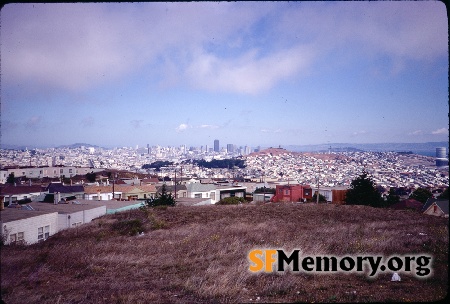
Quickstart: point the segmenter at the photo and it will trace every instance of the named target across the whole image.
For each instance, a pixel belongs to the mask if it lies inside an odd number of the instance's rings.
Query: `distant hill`
[[[88,147],[101,148],[100,146],[84,143],[74,143],[76,144],[66,145],[62,145],[55,147],[58,148],[72,148],[70,149],[76,148],[80,148],[81,146]]]
[[[365,151],[378,152],[393,151],[397,152],[410,151],[417,154],[422,154],[426,152],[431,156],[435,151],[436,147],[449,147],[449,142],[444,141],[440,142],[414,143],[384,143],[362,144],[340,143],[335,143],[312,145],[294,145],[282,146],[288,150],[296,152],[311,152],[328,151],[331,146],[331,152],[346,151]]]

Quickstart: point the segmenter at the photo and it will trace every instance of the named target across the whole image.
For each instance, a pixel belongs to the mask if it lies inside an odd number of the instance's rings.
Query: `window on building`
[[[71,226],[74,227],[80,226],[82,223],[83,222],[75,222],[77,223],[72,223]]]
[[[196,194],[194,194],[194,198],[202,198],[202,194],[200,193]]]
[[[72,173],[72,169],[69,169],[69,173]]]
[[[309,192],[307,191],[305,191],[305,196],[308,196],[309,194]]]
[[[60,173],[62,174],[63,173],[63,169],[60,169]]]
[[[10,237],[10,244],[19,244],[24,243],[24,232],[19,232],[16,234],[11,234]]]
[[[38,228],[38,242],[44,241],[44,240],[48,239],[49,235],[49,231],[50,227],[48,224],[47,226],[41,227]]]
[[[17,235],[17,242],[22,243],[25,241],[24,238],[24,232],[18,232]]]
[[[285,191],[285,195],[289,195],[289,190],[287,188]]]

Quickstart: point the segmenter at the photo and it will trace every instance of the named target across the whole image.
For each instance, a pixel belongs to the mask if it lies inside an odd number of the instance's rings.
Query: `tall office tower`
[[[147,149],[149,155],[150,153],[150,146],[151,145],[147,144]]]
[[[214,141],[214,152],[219,152],[219,140],[217,139],[215,140]]]
[[[207,144],[205,147],[205,152],[208,153],[209,151],[209,147]]]
[[[234,151],[234,145],[232,144],[227,144],[227,152],[229,153],[233,153]]]

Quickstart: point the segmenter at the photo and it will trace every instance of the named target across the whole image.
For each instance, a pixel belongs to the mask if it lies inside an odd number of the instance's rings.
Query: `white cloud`
[[[189,128],[190,126],[187,124],[182,123],[182,124],[179,125],[176,129],[177,132],[182,132]]]
[[[408,133],[408,135],[422,135],[423,133],[423,131],[421,130],[418,130]]]
[[[367,131],[363,130],[359,131],[357,131],[352,133],[351,136],[354,137],[363,135],[367,134]]]
[[[220,127],[216,125],[202,124],[204,125],[200,125],[199,128],[206,129],[217,129]]]
[[[442,129],[438,129],[431,132],[431,134],[435,135],[448,134],[448,129],[444,128],[440,128]]]
[[[214,91],[229,91],[250,94],[257,94],[270,89],[277,83],[282,80],[287,79],[302,72],[306,73],[315,55],[311,46],[297,46],[292,48],[265,55],[261,55],[257,49],[251,50],[240,56],[233,58],[221,58],[210,53],[200,52],[196,55],[194,60],[189,66],[186,71],[186,77],[192,85],[201,88]]]
[[[284,131],[281,129],[260,129],[260,132],[265,133],[281,133]]]
[[[403,60],[414,59],[430,59],[447,54],[447,22],[444,3],[430,1],[414,3],[409,1],[389,2],[304,3],[298,4],[278,3],[131,3],[109,4],[102,3],[42,4],[8,4],[2,10],[2,46],[2,84],[9,86],[26,81],[32,81],[48,87],[78,92],[115,81],[148,67],[147,74],[158,76],[163,87],[186,82],[197,88],[210,90],[255,94],[268,90],[281,81],[308,73],[321,56],[342,47],[352,46],[352,52],[357,49],[371,56],[381,54],[396,57],[393,70],[403,69]],[[267,23],[267,28],[258,28],[263,23]],[[253,29],[261,30],[256,35]]]

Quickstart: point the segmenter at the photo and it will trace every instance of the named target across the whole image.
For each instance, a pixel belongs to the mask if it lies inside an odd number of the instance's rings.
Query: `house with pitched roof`
[[[43,201],[48,202],[53,202],[57,203],[63,199],[69,200],[74,199],[82,199],[84,195],[84,187],[81,185],[65,185],[59,182],[57,183],[50,183],[45,190],[49,193],[45,197]]]
[[[121,192],[122,194],[122,199],[129,200],[148,199],[152,197],[155,197],[156,193],[156,187],[153,185],[143,185],[139,186],[129,185],[123,185],[119,184],[121,185],[115,185],[115,191]]]
[[[84,199],[89,200],[110,200],[114,198],[115,199],[121,199],[122,195],[122,192],[121,192],[116,189],[116,185],[103,185],[91,185],[87,186],[84,186]]]
[[[176,185],[176,188],[175,185],[166,185],[166,191],[171,194],[176,198],[179,198],[188,197],[187,194],[188,193],[186,185]],[[156,189],[157,189],[157,193],[161,193],[162,186],[157,186]],[[175,194],[175,187],[176,189],[176,197]]]
[[[429,215],[431,215],[448,218],[449,216],[449,200],[435,200],[437,201],[433,201],[423,213]]]

